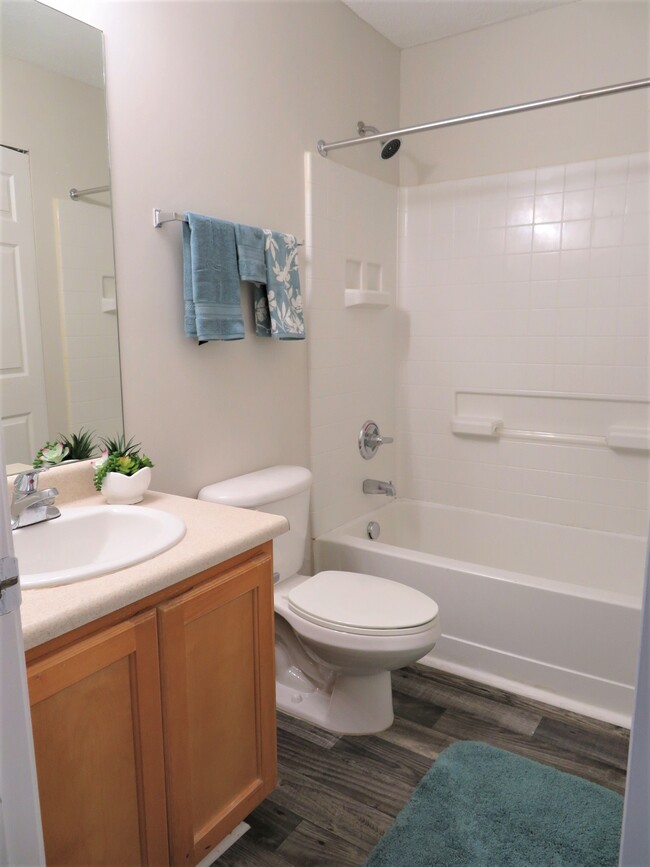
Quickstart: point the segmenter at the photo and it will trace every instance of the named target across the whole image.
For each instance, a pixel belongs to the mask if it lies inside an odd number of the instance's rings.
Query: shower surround
[[[646,535],[648,514],[648,454],[616,451],[588,439],[606,431],[589,428],[590,398],[600,397],[608,425],[648,429],[648,154],[633,155],[404,189],[400,191],[400,250],[397,417],[400,494],[415,499],[610,532]],[[504,428],[522,429],[532,394],[545,396],[549,409],[542,433],[567,431],[562,413],[571,413],[580,424],[584,442],[555,442],[545,437],[495,438],[459,437],[450,433],[459,393],[473,393],[474,406],[489,405],[503,417]]]
[[[310,356],[313,487],[312,530],[316,538],[347,522],[368,518],[386,499],[361,494],[362,478],[396,479],[398,497],[451,510],[465,522],[456,531],[469,552],[480,515],[515,519],[516,538],[503,538],[500,544],[518,546],[561,535],[572,542],[561,553],[576,575],[571,584],[589,587],[589,531],[597,531],[600,545],[643,547],[648,521],[648,452],[607,447],[609,429],[632,430],[643,437],[650,426],[648,405],[648,156],[632,155],[416,187],[395,188],[313,155],[307,157],[308,266],[305,277],[311,335]],[[453,612],[441,612],[443,638],[427,661],[453,671],[460,664],[464,674],[530,693],[538,671],[549,671],[544,687],[548,699],[623,722],[628,715],[636,649],[620,635],[608,635],[608,645],[627,649],[615,663],[626,676],[615,677],[607,664],[575,667],[575,659],[588,652],[577,633],[564,661],[555,648],[552,661],[531,648],[500,647],[496,619],[492,641],[483,624],[477,634],[476,590],[460,571],[453,592]],[[609,572],[593,590],[603,605],[627,611],[635,624],[639,621],[642,556]],[[389,304],[345,307],[346,289],[367,277],[363,262],[380,262]],[[369,463],[359,457],[356,442],[359,426],[369,417],[396,440]],[[478,416],[499,420],[503,429],[496,437],[452,434],[452,419]],[[567,597],[533,565],[528,572],[550,582],[544,607],[550,643],[554,616],[565,622]],[[365,568],[411,584],[411,571],[397,558],[390,576],[371,558]],[[321,555],[329,546],[316,544],[318,568],[346,568],[341,548],[330,565]],[[523,597],[511,573],[513,630],[523,628],[516,612]],[[399,243],[399,277],[396,291],[390,280],[390,266]],[[598,697],[597,680],[625,699]],[[625,614],[611,623],[633,635]],[[416,583],[425,592],[427,580],[420,567]],[[436,577],[432,569],[430,593],[435,597]],[[469,652],[446,654],[461,644]]]

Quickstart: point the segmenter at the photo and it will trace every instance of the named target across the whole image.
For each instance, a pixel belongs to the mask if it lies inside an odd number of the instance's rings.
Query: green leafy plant
[[[127,442],[122,434],[114,438],[101,438],[101,442],[105,447],[102,458],[95,462],[94,483],[96,490],[101,491],[103,481],[109,472],[116,472],[128,476],[132,476],[141,469],[155,466],[146,454],[140,452],[141,443],[134,443],[132,438]]]
[[[116,455],[125,457],[133,454],[137,454],[142,444],[133,442],[133,437],[126,441],[123,433],[116,436],[106,438],[100,436],[100,440],[104,447],[107,456]]]
[[[86,460],[92,457],[97,450],[97,446],[93,439],[95,435],[94,431],[90,432],[81,428],[78,434],[72,434],[68,437],[60,434],[62,445],[68,449],[68,454],[64,460]]]
[[[52,442],[48,441],[41,447],[34,458],[33,465],[34,469],[45,468],[61,463],[67,458],[69,450],[62,442]]]
[[[68,436],[60,434],[57,442],[46,442],[37,453],[32,464],[36,469],[55,465],[67,461],[90,459],[98,448],[93,440],[95,433],[81,429],[78,434],[72,434]]]

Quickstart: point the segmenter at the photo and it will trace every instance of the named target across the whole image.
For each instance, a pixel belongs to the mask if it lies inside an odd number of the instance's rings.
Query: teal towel
[[[184,319],[185,335],[195,337],[201,343],[211,340],[235,340],[244,338],[244,327],[240,299],[240,289],[234,224],[193,213],[187,213],[188,223],[183,223],[184,281],[185,315]]]
[[[257,334],[283,340],[305,338],[305,330],[297,258],[298,246],[295,237],[286,234],[264,230],[265,242],[266,286],[255,286],[255,317]]]
[[[239,269],[239,275],[241,280],[259,284],[266,284],[265,241],[264,231],[260,228],[236,224],[235,231]]]

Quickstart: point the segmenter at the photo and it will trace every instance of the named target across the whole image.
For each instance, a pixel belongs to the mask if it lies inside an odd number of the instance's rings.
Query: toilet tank
[[[274,571],[280,575],[280,580],[290,577],[298,572],[303,562],[307,537],[311,475],[309,470],[303,467],[282,465],[268,468],[206,486],[198,494],[199,499],[226,505],[257,510],[286,517],[290,525],[290,530],[273,541],[274,559]]]

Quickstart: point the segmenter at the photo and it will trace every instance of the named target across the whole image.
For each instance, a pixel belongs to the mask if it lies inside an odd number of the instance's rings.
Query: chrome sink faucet
[[[54,504],[54,499],[59,493],[57,488],[38,489],[38,476],[46,468],[30,470],[20,474],[15,478],[13,496],[10,509],[12,530],[49,520],[60,516],[60,511]]]
[[[396,490],[391,480],[387,482],[373,479],[367,479],[363,481],[363,494],[383,494],[387,496],[396,496]]]

